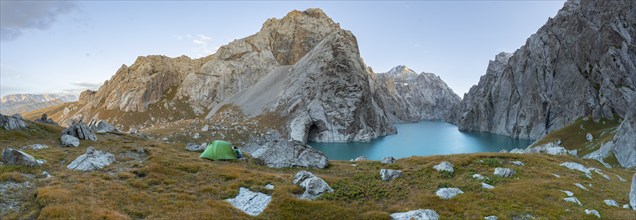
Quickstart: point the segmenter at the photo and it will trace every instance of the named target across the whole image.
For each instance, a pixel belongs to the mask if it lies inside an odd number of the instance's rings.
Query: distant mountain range
[[[67,102],[73,102],[78,100],[78,97],[75,95],[61,94],[13,94],[4,96],[0,100],[0,113],[6,115],[10,115],[18,113],[23,113],[61,104]]]

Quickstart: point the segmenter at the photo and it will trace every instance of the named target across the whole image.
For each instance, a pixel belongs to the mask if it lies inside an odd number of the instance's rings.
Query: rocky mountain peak
[[[399,65],[395,67],[394,67],[390,70],[387,73],[387,74],[392,75],[417,75],[417,73],[408,67],[404,65]]]

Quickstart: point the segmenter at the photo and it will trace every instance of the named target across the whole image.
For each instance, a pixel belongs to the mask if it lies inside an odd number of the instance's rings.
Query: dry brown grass
[[[42,219],[252,219],[223,200],[237,195],[240,186],[272,195],[273,199],[266,210],[257,219],[388,219],[390,213],[419,209],[434,209],[445,219],[479,219],[489,215],[498,215],[502,220],[525,214],[551,219],[592,219],[596,218],[584,214],[584,209],[597,209],[604,218],[615,219],[636,218],[633,211],[604,205],[603,199],[613,199],[622,204],[628,203],[629,182],[619,182],[615,175],[628,179],[634,170],[601,168],[596,162],[566,156],[528,155],[489,153],[404,158],[391,165],[383,165],[376,161],[357,162],[357,167],[346,161],[332,161],[327,169],[310,171],[326,180],[336,191],[314,201],[298,200],[295,195],[303,191],[290,182],[300,168],[272,169],[257,165],[253,162],[227,161],[211,161],[198,158],[199,153],[186,151],[183,144],[168,144],[127,135],[99,134],[97,142],[83,141],[80,148],[60,148],[58,139],[61,128],[38,124],[29,130],[19,131],[0,131],[0,147],[16,147],[37,143],[46,143],[50,148],[37,151],[26,150],[33,156],[48,160],[43,167],[30,168],[9,166],[0,167],[0,177],[11,179],[18,173],[38,174],[45,170],[55,177],[48,179],[25,179],[37,185],[37,190],[31,194],[32,205],[27,205],[24,210],[6,215],[1,219],[12,219],[21,216],[35,216]],[[85,152],[87,145],[113,153],[118,161],[100,171],[86,173],[67,170],[65,165]],[[566,160],[600,168],[613,179],[607,180],[596,174],[589,180],[579,172],[570,170],[558,165]],[[440,187],[458,187],[466,193],[449,200],[438,199],[434,192]],[[381,182],[378,171],[383,168],[400,169],[405,175],[392,182]],[[496,166],[512,168],[518,173],[510,179],[495,178],[492,174]],[[454,175],[440,174],[431,167],[445,160],[455,164]],[[491,182],[496,188],[492,190],[481,189],[480,183],[471,177],[475,172],[491,178]],[[585,206],[581,207],[562,201],[567,196],[558,190],[571,190]],[[127,156],[143,147],[143,161]],[[592,184],[589,192],[578,189],[573,184],[577,182],[586,185]],[[515,160],[523,161],[527,166],[519,167],[509,163]],[[263,187],[269,183],[276,185],[275,190],[268,190]],[[561,178],[553,177],[552,173],[560,174]]]

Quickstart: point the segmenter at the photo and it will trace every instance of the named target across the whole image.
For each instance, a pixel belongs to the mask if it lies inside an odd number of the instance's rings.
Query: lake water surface
[[[338,143],[325,143],[309,142],[309,145],[325,153],[330,160],[348,160],[356,158],[360,156],[365,156],[371,160],[380,160],[387,156],[392,156],[396,158],[400,158],[416,156],[440,155],[485,152],[497,152],[503,149],[524,148],[531,144],[533,140],[523,140],[511,138],[507,136],[476,132],[460,132],[456,126],[445,122],[435,121],[423,121],[415,123],[398,124],[394,125],[398,131],[398,135],[392,135],[380,138],[367,143],[360,142]]]

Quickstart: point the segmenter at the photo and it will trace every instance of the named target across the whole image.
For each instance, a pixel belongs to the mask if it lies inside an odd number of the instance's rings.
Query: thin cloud
[[[82,87],[80,88],[87,89],[95,90],[97,89],[102,85],[101,83],[97,83],[83,82],[72,82],[71,84],[75,86]]]
[[[195,52],[199,53],[200,55],[205,56],[209,55],[215,52],[217,48],[213,49],[209,47],[209,43],[212,39],[211,37],[201,34],[197,34],[194,38],[192,42],[198,46],[195,48]]]
[[[77,9],[76,3],[71,1],[0,1],[0,39],[3,41],[8,41],[13,40],[22,35],[25,30],[37,29],[44,30],[48,28],[56,21],[59,16],[69,13]]]

